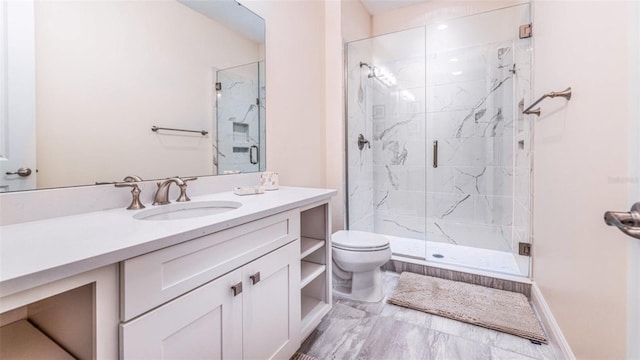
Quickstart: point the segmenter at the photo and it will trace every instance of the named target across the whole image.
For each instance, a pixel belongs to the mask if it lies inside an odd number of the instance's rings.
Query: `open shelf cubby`
[[[303,258],[311,254],[317,250],[318,250],[324,246],[325,246],[325,241],[323,240],[314,239],[312,238],[302,237],[301,240],[301,258]]]
[[[95,351],[94,329],[95,325],[94,314],[94,284],[89,284],[4,312],[0,316],[0,358],[13,359],[57,359],[92,358]]]
[[[320,322],[322,318],[331,308],[331,254],[330,237],[331,233],[330,226],[330,211],[328,201],[323,201],[301,209],[300,222],[301,247],[300,251],[301,271],[301,308],[302,338],[306,338]]]
[[[312,281],[314,280],[324,272],[327,266],[319,264],[302,260],[301,263],[301,288],[303,288]]]

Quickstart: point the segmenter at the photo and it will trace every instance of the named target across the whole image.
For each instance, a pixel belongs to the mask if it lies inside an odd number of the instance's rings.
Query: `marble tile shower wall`
[[[428,203],[425,194],[426,165],[427,159],[426,155],[425,70],[425,58],[423,52],[422,56],[376,64],[396,75],[397,86],[388,87],[378,81],[370,82],[373,90],[372,102],[373,139],[374,211],[375,232],[379,233],[410,238],[425,239],[427,208]]]
[[[379,233],[512,252],[515,234],[523,241],[528,235],[528,149],[515,149],[516,136],[514,98],[528,95],[528,61],[522,64],[524,71],[519,74],[520,63],[514,70],[515,58],[527,48],[514,48],[514,43],[510,41],[451,51],[428,54],[426,58],[405,59],[385,64],[398,78],[398,86],[389,89],[377,81],[369,83],[372,90],[373,150],[373,184],[374,230]],[[524,147],[528,147],[527,129],[522,118],[518,118]],[[437,139],[439,147],[438,168],[433,167],[433,143]],[[528,59],[527,52],[519,56]],[[514,189],[519,195],[514,200]],[[519,162],[514,168],[514,158]]]

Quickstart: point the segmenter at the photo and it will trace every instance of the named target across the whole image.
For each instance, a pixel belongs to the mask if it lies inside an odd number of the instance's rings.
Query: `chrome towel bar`
[[[542,96],[523,111],[523,114],[534,114],[540,116],[541,112],[540,108],[531,109],[538,104],[543,100],[548,97],[550,98],[561,97],[565,98],[568,102],[570,100],[572,95],[572,90],[570,86],[568,88],[560,92],[551,92],[547,93]]]
[[[204,130],[191,130],[179,129],[162,127],[158,127],[154,125],[151,129],[153,132],[157,132],[159,130],[166,130],[175,131],[186,132],[199,133],[203,136],[207,135],[208,133],[208,131]]]

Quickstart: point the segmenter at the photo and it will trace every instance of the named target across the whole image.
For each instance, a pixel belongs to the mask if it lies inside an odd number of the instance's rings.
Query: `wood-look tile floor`
[[[525,339],[511,335],[457,321],[386,303],[386,297],[381,303],[366,303],[335,297],[333,308],[304,342],[299,351],[320,359],[377,359],[386,360],[445,359],[556,359],[551,345],[536,345]],[[392,292],[397,283],[399,275],[391,272],[383,272],[384,289],[387,296]]]

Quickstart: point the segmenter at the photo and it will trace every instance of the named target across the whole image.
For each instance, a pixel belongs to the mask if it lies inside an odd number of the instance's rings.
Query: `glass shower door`
[[[520,25],[529,24],[529,5],[521,5],[454,20],[444,24],[435,24],[426,28],[427,68],[427,151],[426,186],[427,259],[452,264],[504,273],[529,276],[529,258],[518,255],[518,242],[529,242],[529,181],[530,163],[529,152],[530,130],[518,108],[518,102],[530,102],[530,39],[518,39]]]

